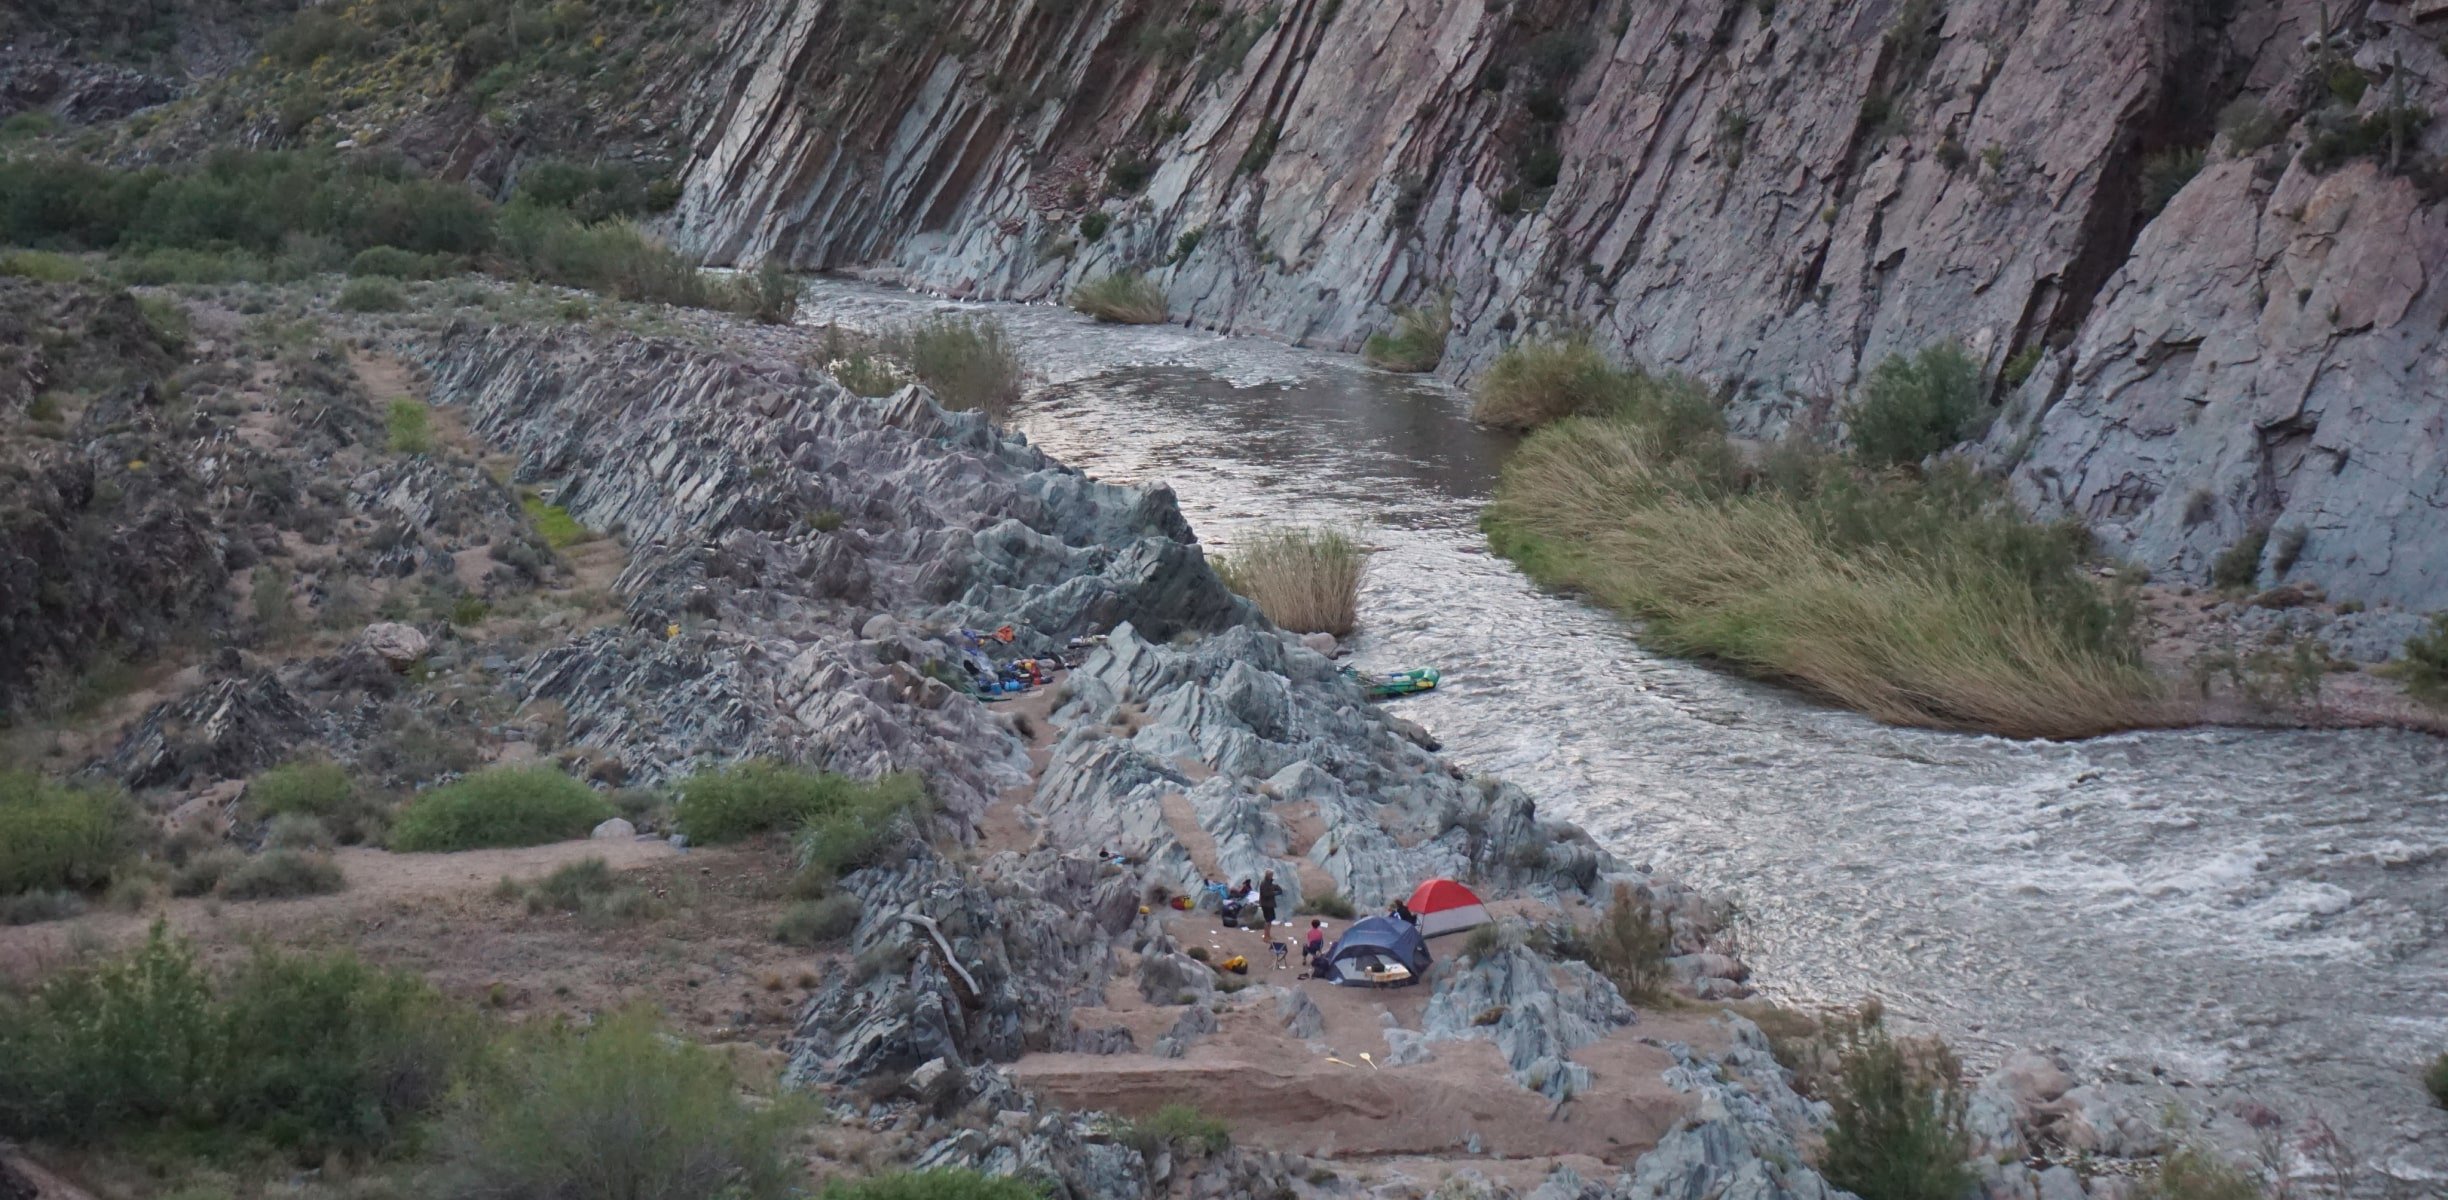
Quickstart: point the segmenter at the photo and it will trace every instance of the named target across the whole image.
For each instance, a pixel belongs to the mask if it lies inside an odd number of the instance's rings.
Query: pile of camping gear
[[[998,659],[996,651],[1009,651],[1019,634],[1013,625],[1005,625],[989,633],[965,628],[954,631],[953,639],[960,649],[962,665],[968,676],[972,694],[991,700],[1023,694],[1047,685],[1058,671],[1066,670],[1084,660],[1088,652],[1105,643],[1105,635],[1071,639],[1063,653]]]
[[[1441,673],[1435,667],[1424,667],[1398,671],[1365,673],[1347,665],[1341,669],[1341,674],[1359,683],[1365,695],[1372,699],[1390,699],[1434,690],[1441,680]]]

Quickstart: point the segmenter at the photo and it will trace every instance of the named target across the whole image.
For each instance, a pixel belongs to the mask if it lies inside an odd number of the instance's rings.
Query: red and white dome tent
[[[1434,936],[1472,928],[1489,922],[1493,919],[1479,897],[1464,885],[1449,878],[1434,878],[1421,883],[1409,897],[1407,905],[1417,919],[1417,927],[1423,936]]]

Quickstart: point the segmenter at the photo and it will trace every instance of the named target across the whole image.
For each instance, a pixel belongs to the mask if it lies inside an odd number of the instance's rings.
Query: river
[[[2057,1046],[2089,1070],[2165,1081],[2209,1112],[2249,1102],[2335,1124],[2367,1159],[2408,1180],[2448,1181],[2448,1118],[2422,1091],[2419,1066],[2448,1044],[2448,742],[2412,733],[2194,729],[2051,744],[1893,728],[1703,667],[1646,653],[1612,615],[1540,590],[1485,547],[1475,525],[1512,440],[1470,425],[1464,397],[1437,383],[1370,372],[1348,357],[1170,327],[1101,327],[1058,307],[961,305],[839,282],[812,285],[800,319],[876,330],[943,308],[992,311],[1042,376],[1014,423],[1060,460],[1108,481],[1170,483],[1203,541],[1220,550],[1257,524],[1343,523],[1374,546],[1353,653],[1369,667],[1439,666],[1446,686],[1400,704],[1469,769],[1508,777],[1614,852],[1735,899],[1755,984],[1772,997],[1813,1005],[1879,996],[1893,1015],[1943,1034],[1976,1065],[2018,1045]]]

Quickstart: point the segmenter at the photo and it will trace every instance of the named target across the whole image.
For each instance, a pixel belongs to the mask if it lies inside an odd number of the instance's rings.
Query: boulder
[[[634,840],[637,835],[637,830],[631,822],[621,817],[613,817],[605,820],[594,827],[589,836],[594,840],[621,841]]]
[[[396,622],[383,622],[369,625],[359,636],[359,645],[396,671],[406,671],[425,658],[431,646],[426,635],[413,626]]]

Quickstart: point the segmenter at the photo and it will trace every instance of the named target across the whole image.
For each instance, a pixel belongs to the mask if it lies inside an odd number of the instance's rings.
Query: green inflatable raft
[[[1365,693],[1372,699],[1385,699],[1411,695],[1436,689],[1441,679],[1440,671],[1432,667],[1390,672],[1362,672],[1346,666],[1341,673],[1360,683]]]

